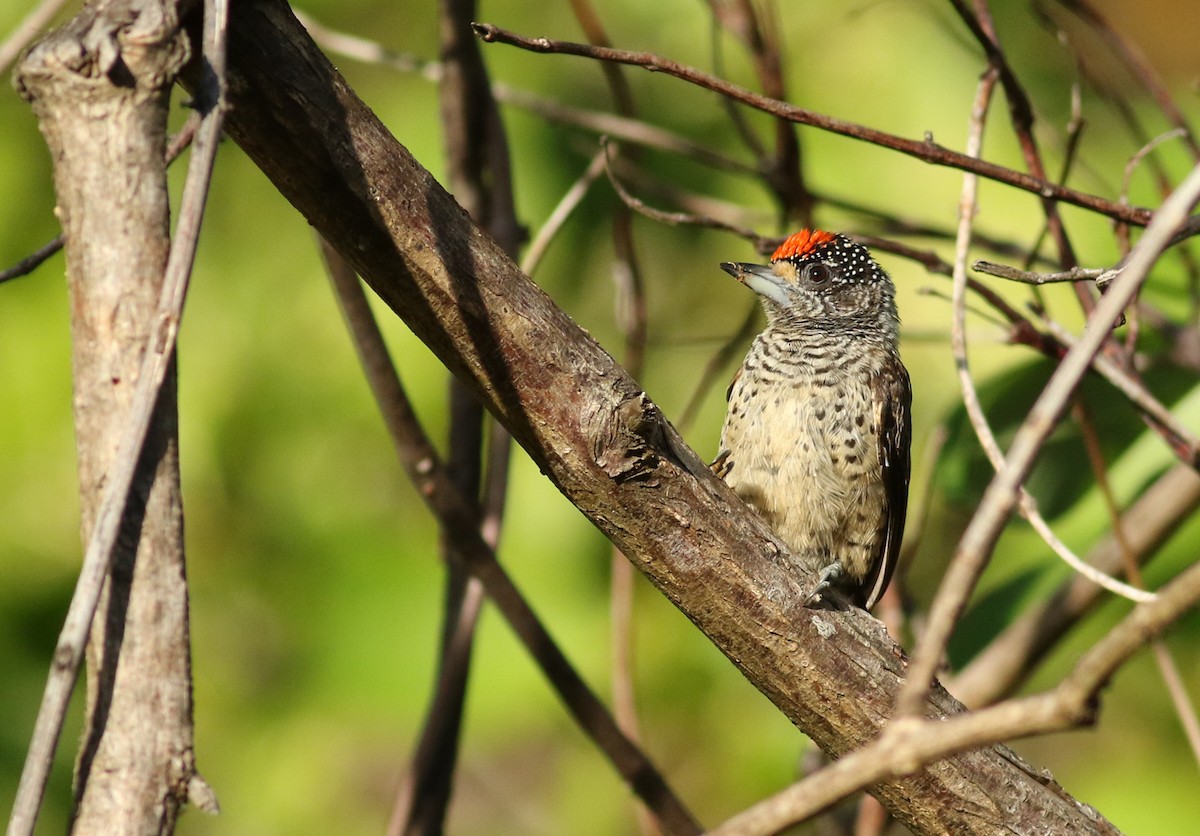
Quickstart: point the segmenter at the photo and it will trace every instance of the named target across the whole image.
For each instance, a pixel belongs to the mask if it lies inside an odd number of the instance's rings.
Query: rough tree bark
[[[281,1],[236,3],[231,27],[229,132],[318,231],[350,260],[377,293],[491,409],[557,486],[802,730],[835,757],[872,738],[887,718],[906,663],[879,623],[862,612],[815,612],[802,609],[799,582],[777,540],[705,467],[628,375],[517,268],[356,97]],[[871,790],[906,824],[920,833],[1115,832],[1110,824],[1001,745],[943,760]],[[931,715],[953,714],[963,708],[938,688],[928,709]]]
[[[169,207],[164,157],[169,93],[190,48],[175,16],[175,4],[118,0],[90,4],[74,20],[32,48],[18,68],[18,88],[33,106],[53,158],[59,217],[64,231],[72,332],[74,408],[84,543],[90,539],[108,468],[112,465],[153,320],[169,249]],[[161,395],[89,642],[87,656],[87,716],[76,768],[74,830],[85,833],[170,833],[194,773],[190,653],[177,442],[177,408],[173,373]]]

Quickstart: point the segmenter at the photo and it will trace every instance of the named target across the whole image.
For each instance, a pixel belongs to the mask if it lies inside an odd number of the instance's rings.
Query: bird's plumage
[[[903,534],[909,474],[911,388],[898,352],[898,322],[891,280],[863,247],[838,234],[806,230],[789,237],[775,252],[770,265],[722,263],[723,268],[761,295],[769,326],[756,338],[729,391],[729,407],[715,469],[767,521],[802,565],[821,574],[827,583],[816,592],[818,599],[832,585],[858,606],[873,607],[891,579]]]

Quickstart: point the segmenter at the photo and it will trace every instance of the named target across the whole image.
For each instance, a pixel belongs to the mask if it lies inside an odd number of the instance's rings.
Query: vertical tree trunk
[[[169,247],[169,206],[164,159],[167,111],[171,85],[189,50],[180,32],[173,3],[93,2],[66,26],[35,46],[20,65],[18,86],[32,104],[53,157],[60,220],[64,231],[73,347],[74,407],[84,542],[89,539],[129,407],[157,304]],[[76,766],[74,828],[85,833],[170,833],[194,772],[188,618],[178,460],[175,382],[173,372],[161,395],[90,638],[87,656],[87,718]]]

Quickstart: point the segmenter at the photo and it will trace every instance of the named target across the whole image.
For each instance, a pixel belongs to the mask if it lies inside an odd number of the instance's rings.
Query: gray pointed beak
[[[720,268],[762,296],[771,300],[783,307],[787,307],[789,303],[786,282],[776,274],[770,265],[763,265],[747,263],[722,262]]]

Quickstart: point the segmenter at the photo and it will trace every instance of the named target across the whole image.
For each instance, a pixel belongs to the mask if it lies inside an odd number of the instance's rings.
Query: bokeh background
[[[192,608],[198,766],[221,800],[222,816],[184,815],[183,834],[381,833],[431,691],[443,577],[430,518],[399,470],[344,330],[307,225],[230,141],[220,151],[180,346],[181,448]],[[74,470],[67,305],[61,254],[27,277],[0,286],[0,809],[8,810],[81,552]],[[481,625],[469,696],[462,761],[449,823],[452,832],[490,834],[620,834],[636,827],[626,791],[567,716],[501,620],[488,610]],[[822,112],[961,149],[981,57],[946,3],[779,3],[792,101]],[[794,779],[807,742],[664,598],[642,581],[636,592],[638,693],[647,748],[705,824],[716,822]],[[1200,817],[1199,774],[1149,654],[1142,654],[1113,680],[1096,728],[1017,744],[1019,751],[1130,833],[1180,833]],[[610,685],[608,602],[609,544],[517,450],[501,558],[575,664],[602,694]],[[963,420],[948,342],[950,305],[921,289],[949,290],[948,282],[900,259],[883,256],[900,289],[905,355],[915,384],[915,462],[939,426],[950,439],[937,464],[914,473],[915,493],[933,481],[931,516],[907,585],[919,608],[926,602],[990,472]],[[646,282],[651,342],[643,385],[670,417],[683,410],[708,359],[754,303],[715,263],[754,256],[748,244],[725,233],[663,226],[639,217],[634,228]],[[804,128],[805,171],[813,187],[949,230],[955,221],[960,174]],[[611,261],[612,189],[600,181],[555,242],[535,278],[578,322],[619,355]],[[57,234],[50,161],[28,106],[5,84],[0,100],[0,264],[9,266]],[[506,107],[520,217],[535,231],[596,151],[595,136]],[[1027,602],[1046,594],[1067,572],[1022,522],[1010,525],[951,655],[961,663]],[[1062,157],[1074,61],[1023,4],[995,3],[1001,36],[1040,113],[1038,133],[1053,171]],[[1191,119],[1197,116],[1200,16],[1192,0],[1130,4],[1106,0],[1095,5],[1144,49]],[[596,0],[614,43],[712,68],[710,17],[695,0]],[[335,64],[417,158],[440,177],[444,164],[435,85],[411,75],[335,57]],[[1033,490],[1062,537],[1083,553],[1108,524],[1076,431],[1058,432],[1035,476]],[[972,362],[997,427],[1013,429],[1051,369],[985,317],[972,318]],[[312,0],[297,5],[323,23],[426,58],[437,58],[435,3]],[[637,107],[648,119],[715,149],[748,159],[716,97],[665,77],[630,70]],[[600,68],[579,58],[534,55],[494,44],[483,50],[494,79],[580,107],[610,109]],[[1106,440],[1117,497],[1126,502],[1172,462],[1165,448],[1103,384],[1086,388]],[[1099,97],[1084,92],[1085,133],[1072,185],[1115,197],[1134,144]],[[760,183],[663,154],[644,153],[638,163],[659,180],[744,206],[762,232],[777,232],[770,197]],[[382,305],[379,313],[407,386],[431,435],[444,437],[446,372]],[[1034,240],[1043,220],[1036,198],[984,182],[978,227],[1021,243]],[[581,39],[567,4],[483,1],[479,18],[528,34]],[[1035,676],[1029,688],[1048,686],[1130,606],[1111,600],[1076,630]],[[1168,127],[1094,37],[1079,29],[1077,42],[1093,70],[1111,77],[1156,134]],[[1118,256],[1106,221],[1066,208],[1070,232],[1086,266],[1107,266]],[[1145,296],[1180,322],[1195,316],[1194,293],[1177,263],[1165,260]],[[60,752],[40,831],[63,831],[79,720],[77,707]],[[1200,398],[1194,374],[1162,367],[1148,375],[1152,385],[1194,427],[1200,426]],[[1192,694],[1200,690],[1200,619],[1192,614],[1168,638]],[[1195,558],[1200,524],[1193,518],[1147,571],[1159,584]],[[713,455],[724,407],[720,385],[710,392],[686,439],[705,457]],[[999,101],[985,143],[988,158],[1022,167]],[[816,218],[826,228],[871,232],[870,220],[821,206]],[[724,39],[725,74],[753,88],[753,76],[736,45]],[[1044,294],[1052,314],[1077,327],[1070,290],[1057,286]],[[1176,180],[1190,167],[1179,143],[1166,143],[1161,157]],[[1151,178],[1135,171],[1131,201],[1156,206]],[[29,3],[0,3],[0,32],[11,31]],[[916,240],[949,258],[950,243]]]

